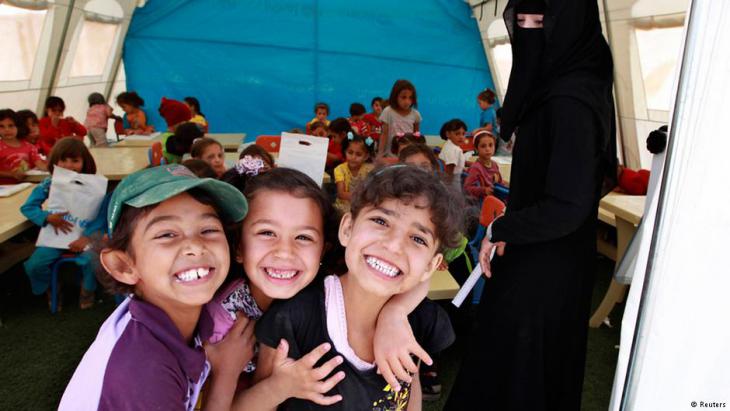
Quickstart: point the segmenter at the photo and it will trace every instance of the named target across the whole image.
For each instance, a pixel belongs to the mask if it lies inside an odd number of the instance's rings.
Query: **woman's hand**
[[[271,378],[275,381],[274,386],[279,387],[284,399],[294,397],[310,401],[320,405],[330,405],[343,400],[341,395],[328,396],[324,395],[345,377],[345,373],[340,371],[329,377],[333,370],[343,362],[343,358],[339,356],[334,357],[318,368],[314,366],[323,355],[331,349],[329,342],[322,344],[297,361],[287,357],[289,347],[287,341],[282,339],[276,350]]]
[[[55,234],[59,234],[59,230],[65,234],[71,232],[73,227],[73,224],[65,220],[64,216],[68,214],[68,212],[49,214],[46,219],[47,223],[53,226]]]
[[[504,251],[506,246],[506,242],[499,242],[493,243],[485,236],[482,242],[481,247],[479,254],[479,261],[481,265],[482,270],[484,274],[487,278],[491,278],[491,269],[490,260],[492,249],[496,247],[496,254],[500,256],[504,255]]]

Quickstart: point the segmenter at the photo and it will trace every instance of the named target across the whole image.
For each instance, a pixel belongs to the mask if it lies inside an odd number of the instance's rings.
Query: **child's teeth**
[[[199,268],[197,269],[193,269],[182,272],[176,275],[178,279],[183,282],[187,282],[202,278],[206,276],[210,273],[210,268]]]
[[[368,257],[366,260],[367,264],[378,271],[390,277],[394,277],[398,275],[400,271],[395,267],[388,264],[374,257]]]
[[[268,268],[267,267],[266,271],[268,275],[274,278],[279,279],[288,279],[292,278],[296,275],[297,271],[295,270],[280,270]]]

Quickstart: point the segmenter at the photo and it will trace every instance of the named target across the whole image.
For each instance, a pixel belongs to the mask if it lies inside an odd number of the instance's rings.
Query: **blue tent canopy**
[[[404,2],[377,0],[356,3],[331,0],[188,1],[184,0],[151,0],[134,14],[125,42],[124,53],[128,90],[135,90],[145,98],[147,115],[158,129],[165,129],[164,121],[156,114],[161,96],[182,100],[186,96],[197,96],[210,124],[210,132],[247,132],[250,140],[261,134],[276,134],[294,127],[302,128],[312,117],[315,102],[327,102],[331,108],[330,118],[347,117],[350,104],[358,101],[367,107],[376,95],[387,99],[394,81],[403,78],[413,82],[417,90],[419,110],[423,117],[422,132],[436,135],[442,123],[452,118],[461,118],[471,127],[476,127],[479,113],[475,95],[486,87],[494,88],[476,22],[467,3],[461,0],[424,0]]]

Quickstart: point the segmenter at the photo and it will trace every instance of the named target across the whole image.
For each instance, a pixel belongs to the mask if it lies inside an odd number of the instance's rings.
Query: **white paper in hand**
[[[329,140],[326,138],[283,132],[281,138],[281,142],[279,155],[276,166],[292,168],[302,172],[314,180],[317,184],[321,185],[323,180]]]
[[[481,268],[481,264],[477,264],[473,270],[452,301],[452,304],[457,307],[461,307],[460,306],[481,277],[483,273]],[[492,260],[495,254],[496,250],[496,246],[492,248],[489,259]]]
[[[63,234],[60,230],[56,233],[53,226],[48,224],[41,229],[36,245],[46,247],[62,249],[67,249],[70,243],[79,238],[88,224],[98,215],[99,209],[106,193],[108,180],[104,176],[78,173],[56,166],[53,173],[52,181],[46,206],[47,211],[54,213],[68,212],[64,219],[73,224],[71,232]]]

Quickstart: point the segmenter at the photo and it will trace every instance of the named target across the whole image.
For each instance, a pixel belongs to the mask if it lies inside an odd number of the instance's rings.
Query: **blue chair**
[[[55,314],[57,312],[58,304],[58,273],[62,265],[66,263],[73,263],[79,266],[80,259],[80,255],[76,254],[63,254],[59,259],[55,261],[52,267],[51,276],[51,282],[50,286],[51,290],[51,305],[50,309],[52,314]],[[77,271],[77,276],[80,280],[81,275],[79,271]]]
[[[485,197],[482,203],[480,216],[479,220],[480,224],[473,238],[468,244],[473,258],[475,267],[479,263],[478,259],[481,243],[486,233],[487,227],[499,216],[504,213],[506,207],[504,203],[494,196],[489,195]],[[473,290],[473,296],[472,303],[477,305],[480,301],[483,289],[485,280],[483,276],[475,286]]]

